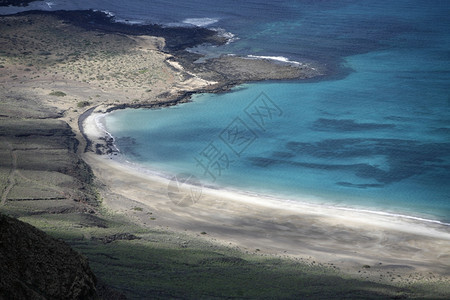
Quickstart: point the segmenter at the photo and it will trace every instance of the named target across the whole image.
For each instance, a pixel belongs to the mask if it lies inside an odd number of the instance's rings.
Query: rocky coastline
[[[119,104],[111,103],[102,103],[102,112],[107,113],[120,109],[133,108],[143,108],[154,109],[172,106],[190,101],[192,95],[199,93],[219,93],[228,91],[237,85],[250,82],[270,80],[296,80],[307,79],[319,76],[323,76],[326,70],[317,66],[311,66],[307,64],[294,64],[264,59],[258,59],[235,56],[224,56],[207,59],[201,63],[197,62],[204,56],[187,51],[188,48],[203,44],[209,44],[219,46],[224,44],[229,40],[216,31],[199,27],[166,27],[156,24],[145,25],[121,23],[115,21],[114,17],[100,11],[87,10],[89,11],[29,11],[13,15],[8,17],[49,16],[58,18],[65,24],[70,25],[101,34],[120,34],[139,37],[145,35],[162,37],[165,41],[164,46],[160,45],[158,50],[169,55],[167,62],[174,62],[179,65],[175,68],[171,63],[166,64],[176,72],[183,71],[188,78],[193,74],[211,83],[206,86],[186,89],[181,89],[174,93],[165,92],[157,95],[156,99],[142,99],[133,102],[127,101]],[[95,141],[96,145],[95,149],[91,148],[94,142],[89,140],[83,130],[83,121],[100,106],[96,104],[78,116],[78,129],[85,141],[85,151],[91,150],[101,154],[108,154],[116,152],[108,135],[99,141]]]
[[[156,24],[141,25],[116,22],[114,17],[104,12],[91,10],[81,11],[29,11],[1,17],[4,26],[10,27],[14,24],[31,29],[41,26],[44,31],[49,30],[45,23],[52,23],[57,29],[55,40],[50,42],[59,44],[63,34],[71,35],[76,34],[91,36],[89,39],[80,38],[85,44],[69,46],[62,44],[45,49],[50,41],[46,41],[46,45],[42,44],[39,51],[29,51],[30,45],[24,45],[23,51],[8,49],[8,44],[17,45],[17,35],[12,35],[4,46],[3,53],[8,56],[26,60],[24,70],[38,74],[35,78],[42,77],[42,69],[59,65],[62,66],[52,74],[69,74],[74,89],[74,94],[80,94],[81,89],[89,89],[96,98],[105,94],[104,99],[96,99],[92,96],[86,101],[88,110],[80,114],[74,107],[70,119],[74,120],[70,127],[79,132],[84,141],[80,144],[86,144],[85,149],[89,149],[92,141],[87,140],[81,125],[88,112],[93,112],[95,107],[102,107],[102,111],[106,113],[119,109],[132,108],[147,108],[151,109],[171,106],[190,101],[192,95],[198,93],[218,93],[225,92],[242,83],[270,80],[292,80],[307,79],[324,75],[327,71],[322,67],[299,63],[294,64],[265,59],[258,59],[228,55],[199,61],[204,56],[187,51],[191,47],[206,44],[219,46],[229,41],[217,31],[199,27],[166,27]],[[150,69],[142,68],[125,75],[124,79],[130,80],[126,86],[117,75],[119,70],[113,72],[114,67],[92,66],[92,58],[108,52],[107,59],[115,58],[118,54],[133,51],[129,63],[123,66],[130,69],[140,64],[143,60],[147,61],[149,52],[157,54],[164,58],[163,64],[173,75],[182,78],[181,82],[161,87],[159,92],[154,92],[144,88],[146,84],[155,84],[151,80],[146,83],[144,75]],[[117,82],[114,87],[122,96],[123,100],[110,100],[119,93],[104,93],[108,87],[103,87],[106,80],[116,77]],[[49,82],[51,87],[69,84],[67,76],[52,75],[45,83]],[[86,67],[81,70],[77,61],[82,55],[87,59]],[[143,91],[130,98],[127,86],[136,90],[135,87]],[[98,43],[95,38],[105,40],[99,49],[92,49],[93,44]],[[143,80],[138,84],[131,78],[137,73]],[[28,44],[30,39],[36,39],[30,35],[23,37],[23,44]],[[138,47],[141,57],[137,60],[133,47]],[[78,75],[66,70],[76,68],[83,73]],[[97,70],[97,76],[82,76],[87,73],[92,73],[93,68]],[[34,90],[41,79],[29,86]],[[115,42],[117,50],[110,50],[111,44]],[[85,93],[73,97],[79,101],[80,96],[86,98]],[[70,113],[70,108],[64,112],[66,116]],[[42,97],[44,102],[48,101],[48,97]],[[42,42],[48,38],[43,36]]]
[[[228,55],[209,59],[188,51],[190,47],[206,43],[220,45],[228,41],[219,33],[205,28],[169,28],[158,25],[134,25],[115,22],[111,16],[99,11],[34,11],[0,17],[0,193],[0,223],[12,230],[0,232],[0,252],[4,252],[7,277],[0,276],[0,298],[21,285],[27,296],[36,292],[19,273],[23,263],[39,286],[39,295],[53,295],[57,298],[64,293],[85,298],[124,299],[123,293],[133,299],[152,298],[296,298],[310,296],[324,298],[371,298],[378,299],[421,298],[430,293],[438,298],[448,295],[448,270],[431,262],[433,274],[420,259],[399,261],[397,257],[387,258],[381,265],[376,255],[358,260],[348,239],[364,246],[371,241],[384,253],[388,249],[395,254],[412,245],[438,253],[439,244],[426,236],[401,236],[401,232],[388,232],[382,227],[345,227],[338,217],[303,214],[305,209],[294,213],[211,194],[208,202],[192,207],[179,207],[167,198],[167,183],[150,180],[123,168],[104,154],[114,154],[113,137],[103,136],[96,140],[89,140],[85,126],[92,115],[127,108],[156,109],[190,101],[192,94],[225,92],[242,83],[267,80],[301,80],[324,75],[328,71],[321,66],[283,63],[272,60]],[[71,254],[70,262],[79,276],[79,285],[69,291],[57,289],[52,271],[55,266],[68,275],[62,255]],[[2,215],[8,215],[42,230],[52,238],[39,231]],[[383,245],[368,237],[375,235],[388,238]],[[30,251],[21,244],[38,245],[37,251]],[[341,249],[336,249],[336,235],[342,239]],[[62,239],[84,258],[56,239]],[[332,259],[320,257],[328,250]],[[34,258],[38,258],[43,266],[36,266]],[[267,288],[267,282],[273,282],[274,288]],[[22,251],[14,257],[15,247]],[[308,243],[316,250],[308,252]],[[322,241],[316,238],[318,234],[324,235]],[[341,260],[333,256],[344,253]],[[40,275],[48,269],[47,278]],[[272,234],[269,244],[266,233]],[[292,243],[291,252],[285,249]],[[58,253],[54,261],[48,260]],[[31,265],[24,259],[28,255]],[[5,1],[21,3],[30,1]],[[241,220],[248,222],[241,227]]]
[[[158,95],[159,99],[156,104],[155,101],[141,101],[137,103],[125,103],[109,107],[106,112],[128,108],[156,108],[172,106],[181,103],[188,102],[192,95],[198,93],[218,93],[228,91],[235,86],[243,83],[270,80],[284,80],[307,79],[319,76],[323,76],[326,71],[323,67],[317,66],[313,67],[307,64],[296,65],[267,59],[250,59],[246,57],[234,56],[225,56],[207,59],[202,63],[197,62],[204,56],[190,52],[186,49],[203,44],[208,44],[218,46],[228,43],[228,39],[218,32],[210,29],[199,27],[165,27],[157,24],[143,25],[116,22],[114,17],[100,11],[56,11],[52,12],[30,11],[17,15],[47,14],[58,17],[63,21],[90,31],[137,36],[145,35],[162,37],[165,41],[165,45],[158,50],[173,55],[167,61],[177,61],[186,72],[195,74],[205,80],[215,82],[206,87],[188,91],[181,91],[174,95],[169,93]]]

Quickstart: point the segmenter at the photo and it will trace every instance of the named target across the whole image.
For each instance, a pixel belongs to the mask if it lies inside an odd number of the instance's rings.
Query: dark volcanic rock
[[[9,5],[16,6],[28,6],[28,4],[32,2],[36,1],[38,0],[0,0],[0,6],[11,6]]]
[[[97,299],[96,284],[96,278],[90,269],[86,259],[63,242],[50,237],[43,232],[30,225],[9,217],[0,214],[0,299]]]
[[[120,233],[116,234],[99,238],[93,237],[92,240],[99,240],[103,242],[105,244],[113,242],[117,240],[132,240],[141,239],[141,238],[129,233]]]
[[[16,15],[24,15],[39,14],[56,16],[65,22],[89,30],[95,30],[103,32],[124,34],[131,35],[144,35],[164,37],[166,42],[165,49],[169,51],[176,51],[181,50],[201,44],[208,43],[216,45],[226,44],[227,38],[221,36],[215,31],[206,28],[198,27],[167,27],[156,24],[145,25],[135,24],[130,24],[115,22],[114,18],[100,11],[86,10],[78,11],[27,11]]]

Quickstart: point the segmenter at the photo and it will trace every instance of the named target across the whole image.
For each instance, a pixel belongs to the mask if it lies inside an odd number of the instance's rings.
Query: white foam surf
[[[228,186],[222,186],[201,181],[200,185],[204,188],[213,191],[248,197],[257,201],[266,201],[289,205],[298,205],[312,208],[319,210],[322,208],[329,210],[342,211],[346,211],[357,214],[361,214],[376,215],[388,218],[392,220],[398,219],[409,220],[427,224],[435,224],[441,226],[450,227],[450,223],[445,222],[417,215],[411,215],[374,209],[367,209],[356,207],[333,205],[325,202],[320,198],[314,196],[302,195],[293,198],[289,197],[279,197],[271,195],[267,193],[261,193],[249,190],[238,189]],[[128,160],[126,156],[121,154],[120,150],[114,142],[114,137],[106,128],[104,119],[107,114],[99,113],[94,116],[94,123],[97,130],[103,133],[102,136],[107,136],[113,139],[113,147],[118,151],[117,155],[111,158],[141,173],[148,175],[155,175],[161,178],[167,179],[171,179],[174,175],[169,172],[151,168],[135,162]]]
[[[216,185],[210,186],[204,184],[205,187],[241,195],[257,198],[263,200],[272,200],[281,203],[289,203],[295,205],[304,205],[313,208],[322,208],[341,211],[345,211],[373,215],[384,216],[390,218],[396,218],[416,221],[424,223],[428,223],[437,224],[443,226],[450,227],[450,223],[445,222],[429,218],[392,212],[374,209],[368,209],[344,206],[323,203],[325,200],[318,197],[307,195],[299,195],[298,200],[297,198],[283,197],[279,197],[264,193],[260,193],[253,191],[236,189],[231,187],[224,187]]]
[[[45,2],[49,9],[53,9],[51,8],[56,4],[53,2]]]
[[[210,18],[206,17],[204,18],[188,18],[182,21],[182,23],[187,24],[188,24],[200,27],[206,27],[213,24],[218,22],[219,20],[215,18]]]
[[[110,11],[106,10],[105,10],[100,11],[107,15],[111,17],[114,17],[116,15]]]
[[[234,34],[225,30],[226,29],[220,28],[210,28],[215,31],[219,34],[219,36],[226,38],[227,40],[226,44],[229,44],[235,41],[239,40],[239,37],[238,37]]]
[[[94,119],[95,125],[99,131],[100,131],[104,134],[102,135],[105,136],[109,137],[113,141],[112,145],[117,152],[120,152],[120,150],[115,143],[115,139],[113,135],[107,130],[104,123],[105,123],[105,118],[106,114],[95,114]]]
[[[247,58],[254,59],[263,59],[276,61],[286,63],[298,65],[303,65],[303,63],[295,61],[292,61],[285,57],[281,56],[261,56],[251,55],[247,55]]]

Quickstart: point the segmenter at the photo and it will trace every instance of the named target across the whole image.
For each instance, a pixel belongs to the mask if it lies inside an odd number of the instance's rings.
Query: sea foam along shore
[[[104,203],[109,209],[129,215],[143,226],[161,226],[170,230],[196,233],[204,231],[217,242],[235,245],[241,249],[273,255],[287,255],[297,257],[309,257],[321,262],[338,264],[343,269],[355,273],[363,265],[383,265],[386,270],[396,268],[403,272],[430,272],[447,276],[450,265],[450,227],[445,225],[383,214],[351,210],[342,210],[331,207],[308,204],[308,199],[301,203],[285,201],[221,190],[203,188],[202,195],[192,206],[179,206],[168,197],[168,186],[171,180],[153,173],[142,172],[107,155],[97,155],[89,151],[83,157],[92,168],[97,177],[107,186],[108,193]],[[105,133],[96,120],[99,115],[94,112],[84,120],[83,126],[86,136],[94,141],[104,137]],[[155,220],[148,225],[148,215],[137,216],[131,209],[137,205],[142,206],[153,213]],[[180,192],[189,193],[192,187],[182,186]]]
[[[434,219],[431,216],[429,217],[414,215],[413,214],[409,215],[398,212],[392,212],[370,208],[347,206],[328,204],[321,199],[310,196],[307,196],[309,202],[308,205],[311,206],[324,208],[327,207],[339,211],[351,211],[386,216],[394,218],[408,219],[426,223],[433,223],[449,227],[450,230],[450,223]],[[121,151],[114,141],[114,136],[105,128],[105,118],[108,113],[96,113],[94,119],[96,126],[96,131],[95,136],[100,136],[107,140],[111,141],[108,145],[111,151],[109,153],[114,153],[114,159],[125,163],[137,171],[157,175],[166,178],[173,178],[174,174],[169,174],[160,170],[150,170],[135,163],[128,160],[125,156],[121,155]],[[247,196],[258,197],[264,199],[272,199],[284,202],[289,201],[295,203],[300,202],[295,199],[280,198],[273,195],[256,193],[255,191],[247,191],[233,189],[229,187],[225,187],[215,184],[214,185],[210,184],[202,183],[203,187],[208,187],[214,190],[218,189]],[[300,195],[303,200],[305,200],[305,195]]]
[[[281,56],[260,56],[252,55],[248,55],[246,56],[250,59],[264,59],[269,60],[286,63],[298,65],[304,65],[301,63],[296,61],[292,61],[285,57]]]

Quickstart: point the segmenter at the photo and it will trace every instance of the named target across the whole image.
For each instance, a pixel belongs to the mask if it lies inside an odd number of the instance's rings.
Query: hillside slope
[[[52,238],[43,232],[30,225],[4,215],[0,215],[0,299],[97,299],[96,284],[96,278],[90,269],[86,259],[68,246],[65,242]]]

